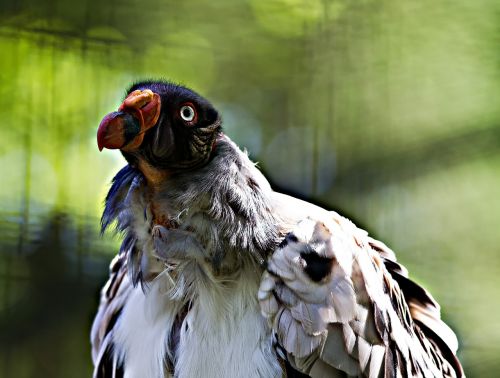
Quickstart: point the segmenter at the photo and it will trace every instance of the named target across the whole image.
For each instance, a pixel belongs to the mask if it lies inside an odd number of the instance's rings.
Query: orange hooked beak
[[[119,149],[127,151],[133,150],[139,147],[143,140],[145,132],[156,124],[160,115],[161,105],[160,96],[148,89],[144,90],[136,90],[130,93],[120,106],[117,112],[113,112],[106,115],[101,122],[98,128],[97,135],[97,142],[100,152],[103,148],[112,149]]]

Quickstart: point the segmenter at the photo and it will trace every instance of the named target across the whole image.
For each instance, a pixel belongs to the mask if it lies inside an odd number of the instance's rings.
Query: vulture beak
[[[157,123],[160,113],[161,105],[160,96],[148,89],[144,90],[136,90],[130,93],[120,106],[117,112],[110,113],[104,117],[99,126],[97,133],[97,142],[100,152],[103,148],[114,149],[120,149],[128,151],[138,148],[141,144],[143,140],[145,132]]]

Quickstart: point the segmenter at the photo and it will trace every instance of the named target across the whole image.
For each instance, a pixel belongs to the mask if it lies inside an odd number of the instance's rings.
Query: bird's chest
[[[257,287],[255,283],[244,279],[233,290],[205,287],[199,289],[199,296],[195,299],[182,324],[176,355],[177,359],[175,365],[176,377],[273,377],[281,375],[281,370],[271,344],[271,333],[260,312],[256,299]]]
[[[271,344],[271,333],[259,310],[256,296],[258,288],[258,281],[255,276],[255,272],[242,272],[236,281],[229,283],[219,282],[212,277],[207,276],[199,266],[188,264],[180,267],[174,281],[165,274],[153,281],[146,292],[136,288],[120,319],[115,338],[124,362],[125,377],[168,377],[174,372],[176,377],[275,377],[281,375],[281,369]]]
[[[272,345],[271,331],[260,312],[257,296],[261,275],[261,269],[247,257],[234,260],[235,256],[248,256],[248,251],[229,251],[213,222],[208,222],[205,214],[192,211],[184,221],[181,229],[172,229],[157,223],[148,216],[144,219],[136,219],[135,227],[143,253],[140,267],[143,271],[143,277],[151,277],[142,288],[140,284],[135,288],[118,322],[114,338],[117,352],[124,362],[125,377],[208,377],[281,377],[282,371]],[[217,251],[222,251],[224,265],[234,266],[225,274],[215,273],[211,262]]]

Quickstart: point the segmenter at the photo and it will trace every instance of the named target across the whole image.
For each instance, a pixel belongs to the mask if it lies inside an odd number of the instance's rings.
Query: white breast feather
[[[217,282],[198,266],[191,263],[176,268],[182,270],[183,279],[174,291],[169,277],[162,275],[153,281],[145,294],[139,286],[134,290],[116,326],[115,337],[115,345],[119,346],[118,353],[125,362],[125,378],[148,377],[154,378],[167,376],[164,371],[165,357],[168,353],[168,336],[176,315],[182,308],[182,302],[171,299],[172,295],[180,299],[180,291],[187,290],[183,297],[193,298],[192,306],[183,322],[175,367],[175,375],[180,378],[209,377],[281,377],[282,371],[272,346],[270,331],[260,313],[256,296],[260,276],[252,271],[243,271],[237,280],[227,283]]]

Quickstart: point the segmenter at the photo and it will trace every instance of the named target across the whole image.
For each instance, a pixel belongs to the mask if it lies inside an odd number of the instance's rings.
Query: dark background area
[[[91,373],[89,329],[109,263],[120,241],[112,235],[99,236],[99,216],[111,176],[125,163],[117,151],[98,152],[94,135],[101,118],[120,104],[126,88],[136,79],[163,77],[184,83],[210,99],[223,114],[226,133],[247,150],[276,187],[342,212],[394,249],[413,277],[426,286],[441,304],[444,318],[457,332],[461,341],[460,356],[469,377],[496,377],[500,368],[500,274],[499,235],[500,213],[500,2],[491,0],[472,1],[277,0],[215,1],[121,0],[99,1],[27,0],[12,2],[0,2],[0,377],[89,377]]]

